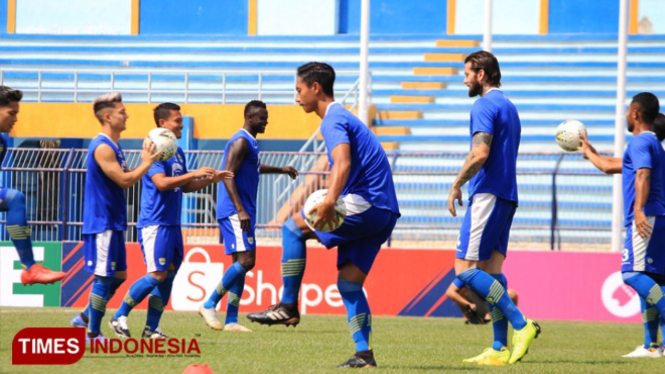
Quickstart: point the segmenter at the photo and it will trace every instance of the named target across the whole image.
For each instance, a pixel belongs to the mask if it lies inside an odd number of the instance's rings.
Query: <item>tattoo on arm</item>
[[[475,155],[473,151],[470,152],[464,165],[458,176],[458,179],[460,186],[466,183],[477,174],[484,164],[484,160],[478,160]],[[483,132],[478,132],[473,135],[472,143],[474,148],[480,146],[485,145],[489,148],[491,144],[493,138],[492,134],[487,133]]]
[[[486,144],[489,147],[491,144],[493,137],[493,135],[488,133],[482,132],[478,132],[473,135],[473,147],[478,146],[482,144]]]

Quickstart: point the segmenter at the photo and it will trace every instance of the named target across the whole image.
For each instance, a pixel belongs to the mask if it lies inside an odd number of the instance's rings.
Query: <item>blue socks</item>
[[[204,303],[204,307],[208,309],[217,307],[216,306],[224,295],[226,293],[237,283],[239,279],[242,279],[243,286],[244,288],[244,280],[246,271],[237,261],[230,266],[224,274],[222,279],[207,301]],[[242,294],[242,291],[239,292]]]
[[[347,320],[349,325],[350,331],[356,345],[356,352],[366,351],[371,349],[371,314],[367,300],[362,288],[362,284],[346,281],[338,278],[337,286],[347,311]]]
[[[89,320],[88,329],[89,335],[95,336],[99,335],[100,331],[101,321],[105,313],[108,296],[113,280],[111,277],[105,277],[95,276],[92,289],[91,290],[88,311],[89,309]]]
[[[661,287],[650,277],[646,274],[638,272],[624,272],[622,274],[624,282],[630,286],[642,297],[646,299],[647,304],[655,307],[661,315],[665,315],[665,299]]]
[[[124,283],[126,279],[114,277],[112,280],[109,292],[108,293],[106,299],[107,302],[113,297],[117,289]],[[81,313],[85,322],[87,323],[89,322],[90,314],[90,303],[88,303],[88,304],[82,313]]]
[[[283,284],[284,288],[281,303],[286,304],[297,304],[306,262],[306,237],[291,217],[283,226],[282,231],[282,244],[283,250],[281,268]]]
[[[154,332],[158,326],[165,307],[168,303],[176,273],[174,270],[169,270],[164,281],[153,288],[148,297],[148,307],[146,325],[143,332]]]
[[[142,301],[160,282],[158,279],[147,273],[145,276],[137,280],[130,288],[125,297],[121,306],[115,314],[114,319],[116,319],[122,316],[127,316],[133,307]]]
[[[243,276],[238,279],[228,291],[228,298],[227,311],[226,315],[225,324],[236,323],[238,322],[238,315],[239,305],[242,295],[244,289],[245,281],[245,277],[243,273]]]
[[[508,319],[515,330],[520,330],[526,326],[526,320],[524,316],[510,299],[505,288],[501,284],[500,282],[485,272],[477,268],[471,268],[457,275],[457,277],[481,296],[486,299],[491,306],[496,306]]]
[[[502,347],[507,347],[508,331],[508,321],[503,313],[495,304],[489,303],[489,307],[493,328],[494,335],[493,350],[500,351]],[[499,282],[503,288],[507,290],[507,280],[504,274],[491,274],[491,276]],[[482,315],[481,318],[485,318]]]
[[[31,230],[27,223],[26,212],[26,202],[25,195],[20,191],[12,189],[2,189],[5,191],[0,204],[0,210],[7,211],[6,222],[7,231],[13,243],[16,248],[21,262],[25,269],[29,269],[35,263],[32,249],[31,234]]]
[[[646,349],[658,347],[658,335],[659,319],[660,315],[657,309],[647,303],[646,299],[640,296],[641,309],[644,328],[645,334],[644,339],[644,343],[643,347]]]

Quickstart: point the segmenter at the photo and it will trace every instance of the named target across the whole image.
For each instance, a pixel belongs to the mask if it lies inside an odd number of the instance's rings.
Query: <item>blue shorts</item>
[[[635,222],[626,227],[626,238],[622,258],[621,272],[645,272],[658,275],[665,275],[665,217],[661,216],[647,216],[647,220],[652,227],[652,234],[649,238],[645,239],[640,236],[635,228]]]
[[[246,232],[241,229],[239,220],[237,214],[224,218],[218,220],[220,228],[220,243],[224,243],[225,254],[228,255],[239,252],[251,251],[256,250],[255,229],[253,219],[251,223],[249,232]]]
[[[116,271],[126,271],[127,267],[125,242],[124,237],[125,231],[119,231],[107,230],[103,232],[95,234],[82,234],[85,260],[85,270],[97,276],[108,277],[113,277]]]
[[[332,232],[314,231],[321,243],[328,248],[338,247],[337,267],[343,265],[346,261],[350,261],[368,275],[382,244],[386,242],[391,235],[399,216],[391,211],[380,209],[369,205],[367,209],[361,212],[350,214],[347,207],[347,215],[341,226]],[[300,213],[304,217],[304,210]]]
[[[515,202],[499,198],[489,193],[481,193],[474,195],[465,215],[457,244],[456,258],[474,261],[485,261],[490,259],[494,250],[506,255],[512,221],[517,207]]]
[[[167,271],[172,262],[177,272],[183,260],[184,248],[181,227],[177,226],[150,225],[139,229],[138,238],[141,249],[144,255],[144,259],[147,268],[147,272],[163,271]]]

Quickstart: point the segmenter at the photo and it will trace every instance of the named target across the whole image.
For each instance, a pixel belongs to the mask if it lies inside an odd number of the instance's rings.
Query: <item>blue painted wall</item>
[[[370,5],[370,34],[445,34],[447,30],[447,0],[427,0],[415,1],[393,0],[371,0]],[[340,0],[340,8],[339,33],[344,34],[359,34],[360,28],[360,0]]]
[[[566,33],[618,33],[619,1],[593,0],[595,1],[565,0],[549,0],[549,34]]]
[[[5,0],[0,0],[0,34],[6,34],[7,32],[7,6],[8,2]]]
[[[243,0],[140,0],[140,11],[139,34],[232,34],[247,35],[248,29],[248,0]]]

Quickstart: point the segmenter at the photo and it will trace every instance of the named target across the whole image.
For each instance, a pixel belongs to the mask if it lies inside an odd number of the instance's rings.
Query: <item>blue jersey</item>
[[[330,104],[321,124],[320,130],[326,146],[331,170],[334,163],[330,152],[338,145],[345,143],[350,145],[351,159],[351,164],[349,176],[341,195],[355,194],[359,195],[376,208],[387,210],[399,215],[399,209],[392,177],[391,168],[384,150],[379,142],[369,128],[339,103]]]
[[[516,163],[520,140],[521,130],[521,123],[516,109],[512,102],[504,96],[500,90],[493,89],[475,102],[471,110],[470,123],[470,129],[471,137],[478,132],[490,133],[493,137],[488,158],[480,170],[469,182],[469,194],[470,200],[476,193],[490,193],[500,198],[518,203],[518,197],[516,177]]]
[[[241,129],[233,135],[225,147],[225,151],[222,162],[222,170],[225,166],[230,146],[237,140],[243,138],[247,141],[247,151],[239,169],[235,174],[234,179],[240,200],[245,210],[255,224],[256,220],[256,205],[259,181],[260,164],[258,142],[250,133],[243,129]],[[237,214],[237,211],[229,195],[223,182],[218,184],[217,217],[218,220]]]
[[[140,212],[137,227],[141,228],[154,225],[173,226],[181,224],[181,212],[183,192],[182,187],[177,188],[165,191],[159,191],[152,180],[152,177],[157,174],[165,174],[166,177],[172,177],[184,175],[187,171],[184,152],[179,147],[176,154],[166,161],[156,161],[151,167],[148,172],[142,179],[141,201]]]
[[[653,132],[643,132],[636,136],[630,141],[624,154],[622,165],[622,177],[624,208],[624,226],[631,225],[634,219],[635,185],[636,173],[638,169],[645,168],[651,169],[651,180],[649,188],[649,192],[646,203],[644,207],[644,213],[648,216],[665,216],[665,151]]]
[[[127,211],[125,191],[105,174],[94,158],[94,152],[98,146],[105,144],[112,148],[116,155],[117,162],[126,173],[128,169],[121,147],[104,134],[100,134],[90,142],[86,163],[86,175],[83,211],[83,234],[94,234],[103,232],[107,230],[122,231],[127,229]]]

